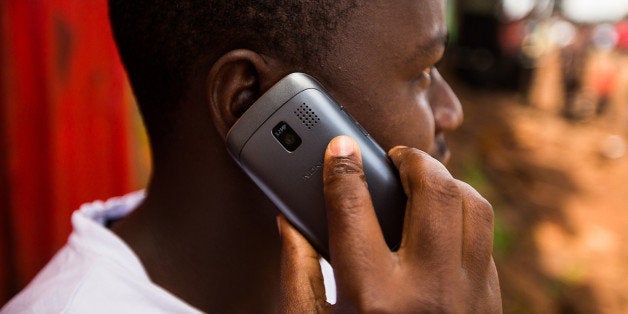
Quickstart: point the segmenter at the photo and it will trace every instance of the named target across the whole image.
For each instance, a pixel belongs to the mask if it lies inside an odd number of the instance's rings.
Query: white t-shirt
[[[34,279],[29,285],[1,309],[0,313],[200,313],[200,311],[152,282],[135,253],[119,238],[103,225],[108,221],[119,219],[135,209],[144,198],[144,191],[138,191],[125,196],[111,199],[105,202],[98,201],[84,205],[72,215],[73,231],[66,244]],[[329,301],[335,301],[335,288],[330,266],[322,263],[322,267]]]

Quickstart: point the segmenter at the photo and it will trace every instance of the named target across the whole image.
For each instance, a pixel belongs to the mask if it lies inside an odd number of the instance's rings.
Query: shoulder
[[[80,288],[84,281],[88,279],[92,270],[92,266],[81,261],[72,250],[66,245],[63,249],[59,251],[40,273],[16,296],[2,309],[2,313],[59,313],[66,312],[67,307],[72,303],[73,297]]]
[[[140,312],[163,313],[188,313],[197,311],[150,280],[137,256],[124,242],[102,225],[109,219],[114,219],[124,215],[131,211],[143,197],[143,193],[134,193],[124,197],[111,199],[105,202],[96,202],[85,205],[72,216],[73,231],[67,243],[40,272],[27,287],[1,309],[0,313],[135,313]]]
[[[198,313],[198,311],[173,295],[153,283],[142,273],[135,272],[114,260],[78,253],[74,247],[66,245],[22,292],[10,301],[0,312],[5,313],[140,313],[144,312],[159,313]]]

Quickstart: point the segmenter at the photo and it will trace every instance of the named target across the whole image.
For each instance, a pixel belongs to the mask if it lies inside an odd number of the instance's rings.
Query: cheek
[[[383,149],[387,151],[393,147],[399,145],[414,147],[426,151],[428,151],[432,145],[434,138],[434,131],[435,127],[432,112],[427,102],[421,97],[409,95],[401,98],[399,93],[398,95],[386,95],[389,97],[378,97],[377,101],[371,101],[372,106],[360,106],[361,108],[357,110],[352,110],[347,108],[352,114],[365,128],[380,145]]]

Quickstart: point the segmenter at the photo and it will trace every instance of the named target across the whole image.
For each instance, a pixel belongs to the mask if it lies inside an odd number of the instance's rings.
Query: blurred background
[[[449,136],[454,156],[448,167],[456,177],[473,185],[493,204],[495,212],[495,256],[500,276],[505,313],[628,313],[628,178],[628,161],[626,143],[628,132],[628,0],[449,0],[448,5],[451,42],[447,57],[439,67],[459,96],[465,109],[465,121],[460,130]],[[70,214],[83,203],[122,194],[145,187],[150,169],[147,141],[109,30],[105,0],[59,0],[39,1],[3,0],[0,9],[0,305],[22,288],[65,242],[70,230]]]

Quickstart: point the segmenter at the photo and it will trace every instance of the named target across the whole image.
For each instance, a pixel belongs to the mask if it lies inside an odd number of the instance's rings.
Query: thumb
[[[309,243],[287,220],[282,214],[277,217],[277,223],[281,239],[280,284],[280,313],[306,313],[315,312],[322,313],[329,312],[331,306],[326,302],[326,298],[323,277],[320,267],[319,260],[320,256]]]

